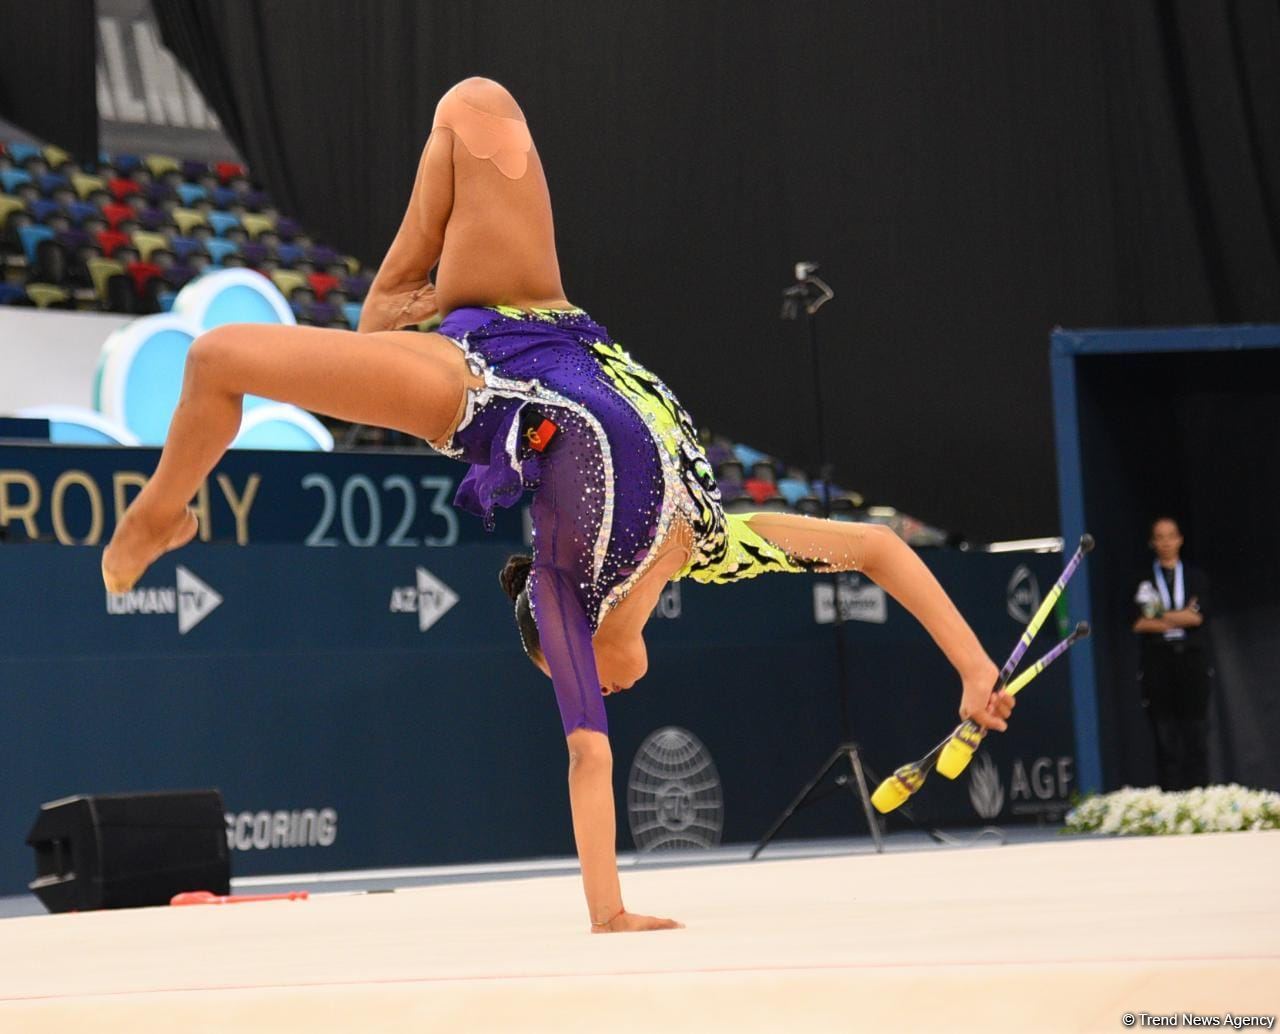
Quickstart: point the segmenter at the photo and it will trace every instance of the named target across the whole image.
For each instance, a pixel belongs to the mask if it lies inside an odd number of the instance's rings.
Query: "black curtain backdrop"
[[[1155,781],[1154,749],[1135,678],[1138,667],[1138,638],[1131,632],[1138,579],[1152,575],[1147,533],[1152,517],[1168,513],[1178,518],[1184,533],[1186,562],[1202,569],[1210,578],[1207,631],[1215,675],[1211,697],[1211,780],[1280,789],[1280,690],[1280,554],[1275,543],[1276,485],[1280,483],[1280,349],[1254,351],[1088,357],[1077,362],[1083,448],[1089,470],[1085,501],[1087,524],[1100,543],[1089,559],[1103,753],[1107,785],[1149,785]]]
[[[168,0],[155,6],[165,41],[194,76],[237,146],[283,208],[335,243],[376,265],[397,228],[438,96],[456,80],[480,73],[507,84],[526,112],[550,179],[566,290],[671,384],[700,422],[805,465],[817,460],[803,328],[778,322],[779,294],[796,259],[817,260],[838,296],[821,314],[836,477],[867,495],[978,539],[1049,533],[1058,528],[1046,341],[1051,327],[1280,320],[1280,6],[1272,0],[1239,3],[985,0],[979,3],[650,0],[646,3],[347,0]]]
[[[0,118],[47,142],[61,146],[80,161],[96,161],[98,152],[98,120],[95,80],[95,31],[94,0],[0,0]]]

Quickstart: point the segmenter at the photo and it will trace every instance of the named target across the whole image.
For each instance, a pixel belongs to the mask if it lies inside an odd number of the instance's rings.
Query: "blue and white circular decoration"
[[[73,445],[138,446],[139,442],[136,436],[125,427],[93,411],[74,406],[60,405],[46,405],[25,408],[17,412],[18,417],[49,420],[50,440],[54,444]]]
[[[196,336],[214,327],[232,323],[296,324],[291,308],[275,286],[257,272],[239,268],[212,272],[186,285],[177,295],[171,312],[138,318],[115,331],[103,345],[93,390],[94,407],[109,421],[126,429],[143,446],[160,446],[164,441],[181,392],[186,356]],[[301,408],[246,394],[244,424],[232,447],[239,448],[332,451],[334,444],[331,435],[316,418]]]

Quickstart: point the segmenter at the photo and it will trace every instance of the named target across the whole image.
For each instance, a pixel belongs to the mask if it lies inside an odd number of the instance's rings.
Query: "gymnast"
[[[690,418],[668,388],[565,297],[560,278],[547,182],[523,114],[510,93],[493,81],[473,77],[450,89],[439,103],[403,220],[368,293],[357,332],[305,326],[234,324],[211,329],[194,340],[187,357],[182,392],[156,472],[126,512],[101,560],[108,591],[128,591],[157,557],[192,540],[198,524],[188,504],[238,431],[246,392],[286,402],[342,420],[399,429],[470,465],[454,503],[491,521],[496,506],[512,507],[531,489],[532,557],[513,556],[501,573],[528,657],[552,682],[567,739],[572,820],[593,933],[670,929],[679,923],[624,910],[616,862],[612,767],[603,696],[632,687],[647,671],[643,627],[669,579],[724,583],[769,572],[858,571],[875,580],[923,624],[963,681],[960,716],[1003,731],[1015,700],[992,690],[998,671],[937,581],[911,549],[885,527],[774,513],[727,515]],[[437,314],[443,317],[435,333],[412,329]]]

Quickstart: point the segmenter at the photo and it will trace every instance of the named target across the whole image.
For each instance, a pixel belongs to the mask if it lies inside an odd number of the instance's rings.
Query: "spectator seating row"
[[[244,166],[235,162],[208,163],[162,155],[101,154],[95,166],[81,168],[60,148],[0,142],[0,304],[105,310],[141,314],[166,310],[178,288],[208,270],[238,266],[254,269],[273,280],[291,303],[300,322],[354,328],[372,277],[357,260],[313,239],[296,221],[280,215],[264,192],[254,187]]]

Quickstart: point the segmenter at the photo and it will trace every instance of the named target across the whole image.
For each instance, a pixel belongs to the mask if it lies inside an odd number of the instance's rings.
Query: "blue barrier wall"
[[[217,786],[226,798],[235,875],[493,859],[572,852],[563,740],[549,682],[525,660],[495,573],[518,540],[511,523],[494,540],[464,541],[479,523],[462,514],[454,547],[319,548],[284,542],[194,544],[157,562],[127,603],[104,596],[98,573],[99,550],[37,543],[0,546],[0,873],[0,892],[18,891],[33,874],[24,836],[40,803],[67,794]],[[808,576],[778,576],[730,587],[672,586],[649,625],[650,673],[634,690],[609,702],[622,847],[630,847],[625,818],[626,774],[640,741],[657,727],[674,724],[693,730],[711,750],[725,788],[725,840],[748,841],[758,837],[839,740],[832,630],[814,618],[831,582]],[[847,580],[854,722],[872,768],[882,774],[925,751],[953,724],[959,684],[928,637],[904,611],[855,578]],[[935,778],[918,799],[921,816],[939,822],[1017,821],[1056,815],[1075,784],[1065,668],[1047,672],[1021,700],[1012,734],[993,738],[973,773],[954,784]],[[1059,566],[1059,558],[938,553],[925,556],[999,662]],[[278,479],[281,505],[308,506],[311,496],[284,491],[317,472],[339,487],[347,477],[446,477],[461,469],[440,460],[411,457],[305,456],[275,468],[276,456],[236,458],[263,474],[261,501]],[[861,828],[853,802],[841,794],[809,810],[787,830],[792,835],[841,834]],[[267,517],[256,503],[253,529],[291,525],[306,540],[318,511]],[[19,457],[5,449],[0,472],[48,464],[40,483],[59,477],[55,453]],[[102,450],[94,476],[110,480],[111,450]],[[64,459],[90,470],[90,460],[70,449]],[[117,453],[140,467],[138,452]]]

